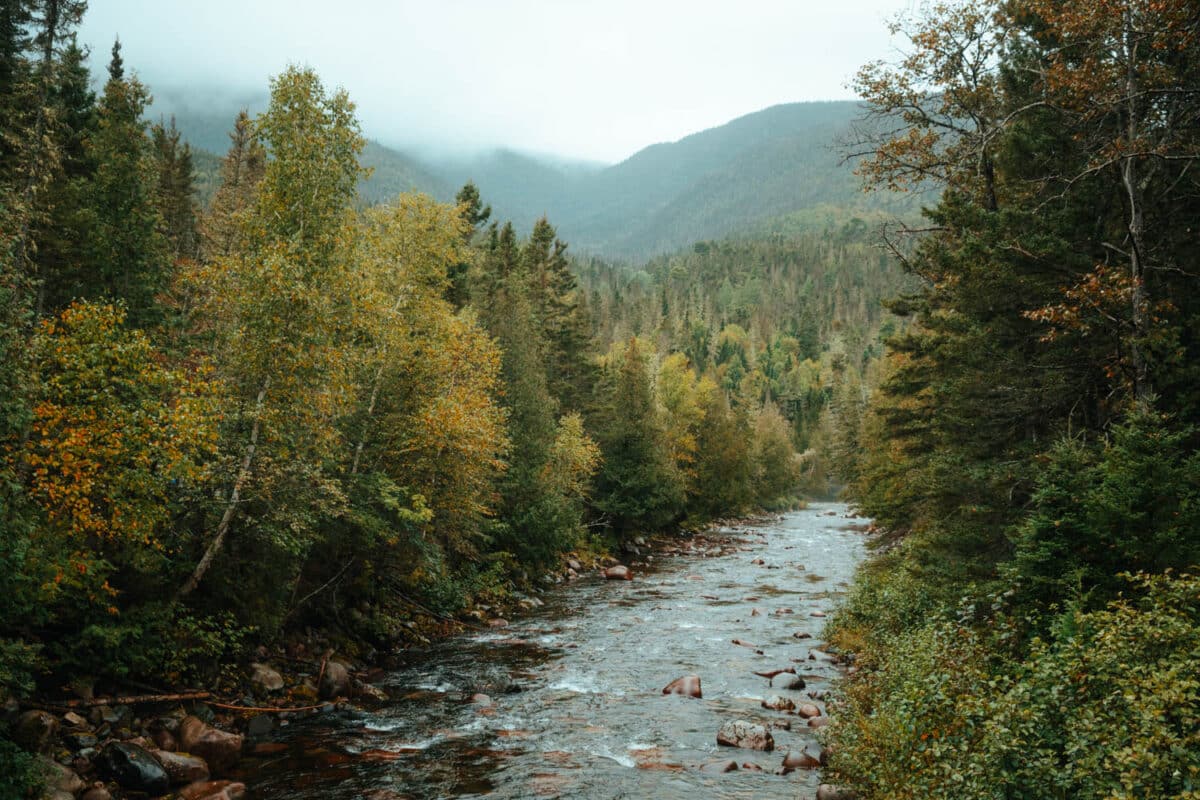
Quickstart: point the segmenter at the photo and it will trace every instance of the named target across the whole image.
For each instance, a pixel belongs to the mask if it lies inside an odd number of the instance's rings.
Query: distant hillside
[[[467,180],[475,182],[498,219],[510,219],[525,232],[539,216],[547,215],[576,252],[636,260],[674,251],[695,242],[762,228],[772,220],[816,208],[841,208],[864,216],[883,211],[902,213],[913,205],[891,196],[864,195],[850,165],[841,165],[836,141],[860,113],[856,102],[831,102],[778,105],[674,142],[651,145],[618,164],[606,166],[500,150],[457,161],[422,158],[371,141],[362,159],[374,172],[362,188],[363,200],[376,204],[405,191],[419,190],[448,201]],[[203,149],[224,152],[223,132],[230,127],[238,107],[198,112],[173,97],[167,99],[186,138]],[[241,103],[254,109],[254,98]]]

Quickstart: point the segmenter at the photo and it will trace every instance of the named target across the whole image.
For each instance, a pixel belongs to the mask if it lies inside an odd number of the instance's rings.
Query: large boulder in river
[[[772,751],[774,747],[774,739],[765,726],[743,720],[731,720],[722,725],[717,734],[717,741],[718,745],[766,751]]]
[[[123,742],[113,742],[106,746],[97,756],[95,764],[100,773],[115,781],[123,788],[156,796],[166,793],[170,785],[169,776],[162,766],[148,751],[134,744]]]
[[[604,572],[604,577],[609,580],[632,580],[632,572],[628,567],[621,565],[618,565],[607,568]]]
[[[689,675],[675,679],[662,690],[663,695],[672,694],[677,694],[695,698],[702,698],[701,680],[699,676]]]
[[[180,723],[178,735],[180,749],[184,752],[199,756],[204,759],[214,772],[220,772],[233,766],[240,757],[243,741],[243,736],[222,731],[208,725],[196,717],[190,715]]]

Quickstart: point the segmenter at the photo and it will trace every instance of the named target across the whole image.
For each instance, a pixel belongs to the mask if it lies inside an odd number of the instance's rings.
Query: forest
[[[738,514],[799,505],[803,487],[832,491],[823,451],[833,433],[828,410],[878,353],[882,300],[903,283],[898,269],[872,254],[862,219],[822,233],[704,244],[636,271],[594,259],[576,262],[545,217],[524,234],[498,219],[471,183],[448,205],[414,193],[366,204],[359,196],[364,142],[351,99],[306,68],[291,67],[272,78],[267,110],[229,120],[229,147],[202,207],[193,152],[172,121],[147,122],[149,92],[113,45],[100,91],[92,91],[87,55],[74,39],[84,2],[4,2],[0,28],[4,261],[0,285],[0,399],[0,690],[9,704],[71,685],[102,691],[140,685],[219,685],[252,649],[318,627],[344,651],[369,654],[434,635],[447,622],[522,598],[571,552],[613,553],[635,538]],[[31,757],[0,738],[10,791],[33,779]]]
[[[895,126],[857,142],[866,179],[881,191],[936,186],[942,193],[920,224],[895,235],[904,269],[921,284],[887,303],[908,324],[888,341],[877,386],[861,410],[853,456],[845,462],[849,494],[882,530],[844,608],[831,624],[833,641],[855,655],[856,673],[843,684],[843,706],[831,730],[831,772],[866,798],[1187,798],[1200,792],[1200,576],[1200,456],[1197,452],[1200,272],[1195,221],[1200,210],[1200,13],[1191,2],[1017,2],[937,3],[897,25],[910,48],[899,62],[867,64],[856,81],[872,115]]]
[[[803,113],[789,108],[681,144],[686,153],[751,129],[757,148],[684,177],[653,147],[601,177],[554,192],[595,191],[592,234],[638,262],[572,252],[548,215],[522,227],[493,213],[486,183],[465,182],[450,203],[366,182],[372,156],[349,94],[302,66],[272,76],[265,111],[230,118],[224,155],[194,150],[174,120],[150,117],[151,92],[114,42],[104,68],[76,41],[84,0],[0,0],[0,798],[36,797],[47,767],[11,723],[37,700],[146,689],[244,691],[246,662],[308,641],[336,650],[366,664],[522,607],[563,575],[645,547],[646,539],[838,496],[872,521],[868,556],[826,629],[827,651],[849,668],[828,701],[823,796],[867,800],[1200,798],[1200,263],[1200,12],[1190,0],[940,0],[900,16],[892,30],[909,48],[895,61],[866,63],[853,80],[864,114],[840,145],[871,196],[852,198],[815,139],[773,139],[754,125]],[[819,162],[799,208],[787,180]],[[847,109],[831,105],[813,124],[824,136]],[[623,205],[622,170],[645,197]]]

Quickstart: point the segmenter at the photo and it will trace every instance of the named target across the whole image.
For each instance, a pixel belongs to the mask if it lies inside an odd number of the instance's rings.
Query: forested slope
[[[921,286],[890,303],[910,324],[889,340],[881,384],[866,404],[848,472],[851,496],[881,527],[875,558],[862,570],[846,607],[832,626],[833,640],[856,660],[832,734],[831,771],[865,798],[1193,798],[1200,783],[1200,688],[1195,671],[1200,629],[1200,481],[1197,324],[1200,313],[1194,219],[1199,211],[1200,13],[1193,2],[1093,3],[1025,0],[934,5],[908,23],[911,53],[898,63],[865,66],[857,83],[874,111],[898,123],[890,133],[862,143],[872,153],[866,174],[881,188],[931,184],[943,190],[904,261]]]

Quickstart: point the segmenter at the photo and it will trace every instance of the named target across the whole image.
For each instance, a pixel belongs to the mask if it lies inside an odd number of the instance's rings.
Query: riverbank
[[[104,800],[132,791],[155,795],[161,787],[160,766],[174,795],[191,800],[235,798],[245,793],[232,753],[260,756],[272,750],[260,740],[311,716],[381,707],[392,699],[379,684],[402,661],[405,650],[425,647],[466,632],[499,631],[544,604],[539,595],[619,565],[640,573],[662,560],[691,553],[696,539],[718,531],[772,523],[780,516],[764,514],[733,520],[722,520],[697,529],[634,538],[616,555],[594,551],[566,553],[557,568],[541,576],[523,591],[515,591],[505,603],[475,603],[456,619],[416,606],[416,619],[392,652],[381,652],[327,631],[313,630],[293,634],[274,647],[258,644],[249,663],[222,670],[222,681],[207,687],[132,687],[137,690],[95,695],[94,687],[81,680],[71,697],[42,697],[19,704],[10,701],[4,712],[13,726],[15,740],[35,756],[48,778],[47,796],[60,800],[70,797]]]

